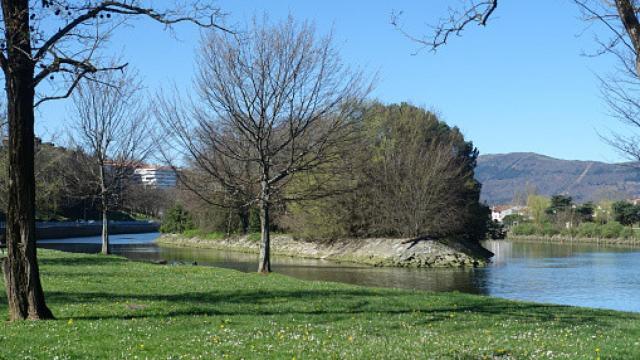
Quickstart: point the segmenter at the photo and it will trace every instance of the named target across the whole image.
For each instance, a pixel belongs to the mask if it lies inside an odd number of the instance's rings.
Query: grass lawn
[[[119,257],[68,254],[40,249],[41,270],[48,303],[59,320],[42,322],[3,322],[0,332],[0,359],[98,359],[217,359],[221,358],[276,359],[372,359],[376,358],[535,359],[640,359],[640,314],[515,302],[457,293],[439,293],[359,287],[332,283],[302,281],[276,274],[264,276],[223,269],[192,266],[166,266],[131,262]],[[0,300],[0,313],[6,317],[6,299],[3,291]]]

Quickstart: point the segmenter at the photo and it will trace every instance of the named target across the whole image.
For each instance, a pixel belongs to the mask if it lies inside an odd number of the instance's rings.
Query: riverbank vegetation
[[[296,237],[314,240],[372,237],[417,237],[424,236],[461,238],[474,242],[485,237],[487,230],[488,208],[479,203],[480,184],[472,178],[478,152],[470,142],[466,141],[458,129],[449,127],[434,114],[423,109],[405,103],[388,105],[370,103],[363,107],[359,117],[354,119],[358,129],[358,146],[344,155],[343,161],[351,167],[349,171],[333,179],[328,195],[295,203],[284,203],[275,198],[270,230],[289,233]],[[190,191],[181,191],[175,208],[168,210],[163,220],[162,232],[181,233],[186,231],[188,235],[224,234],[228,236],[260,232],[260,216],[256,206],[247,206],[239,199],[232,201],[232,193],[218,191],[209,194],[212,198],[226,199],[237,208],[229,208],[213,205]],[[306,174],[293,178],[285,190],[305,187],[313,175]],[[208,179],[203,183],[209,186],[213,179]]]
[[[635,205],[626,201],[620,201],[614,202],[604,201],[598,204],[589,203],[581,204],[574,204],[571,197],[558,195],[548,198],[537,195],[529,195],[527,202],[527,213],[523,215],[515,214],[506,216],[502,223],[509,229],[508,233],[517,236],[532,236],[573,238],[577,237],[589,239],[640,239],[640,234],[635,227],[640,221],[640,205]]]
[[[57,221],[102,220],[99,172],[96,166],[97,160],[81,147],[73,144],[57,144],[36,139],[35,153],[36,207],[36,221]],[[144,219],[159,219],[164,209],[172,204],[175,197],[173,189],[146,187],[129,177],[122,177],[108,198],[109,205],[108,218],[113,221],[128,221]],[[8,176],[6,164],[8,160],[8,149],[0,145],[0,219],[4,219],[7,206]],[[6,132],[0,128],[0,137]]]
[[[256,227],[261,234],[260,272],[270,272],[270,231],[280,230],[313,240],[357,237],[452,238],[475,242],[486,236],[489,208],[479,203],[481,185],[473,178],[478,151],[457,128],[448,126],[436,114],[406,103],[385,105],[366,99],[372,85],[361,72],[349,69],[341,60],[330,36],[318,36],[312,25],[290,19],[276,23],[254,20],[247,28],[248,40],[227,34],[210,33],[203,38],[198,58],[198,74],[193,84],[199,98],[187,101],[177,96],[160,96],[155,107],[158,120],[165,132],[162,153],[170,164],[187,163],[179,175],[185,190],[181,204],[193,217],[193,225],[206,232],[247,233]]]
[[[48,295],[48,303],[57,316],[57,320],[42,322],[18,322],[5,324],[0,331],[0,358],[64,359],[127,358],[331,358],[352,359],[375,358],[384,353],[386,358],[555,358],[560,359],[633,358],[638,357],[639,315],[630,313],[518,302],[458,293],[439,293],[362,287],[332,283],[303,281],[276,274],[267,277],[224,269],[190,266],[165,266],[133,262],[117,257],[71,254],[42,250],[39,255],[44,289]],[[5,294],[0,294],[0,311],[6,312]]]

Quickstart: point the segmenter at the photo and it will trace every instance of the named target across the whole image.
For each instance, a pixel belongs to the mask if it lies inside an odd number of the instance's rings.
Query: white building
[[[496,220],[502,222],[505,217],[509,215],[516,215],[514,214],[525,216],[526,212],[526,206],[521,206],[503,205],[501,206],[493,206],[491,209],[491,214],[492,220]]]
[[[171,188],[176,187],[177,181],[177,177],[175,171],[171,167],[155,166],[143,166],[135,169],[134,173],[138,178],[141,183],[145,186],[148,186],[160,188]]]

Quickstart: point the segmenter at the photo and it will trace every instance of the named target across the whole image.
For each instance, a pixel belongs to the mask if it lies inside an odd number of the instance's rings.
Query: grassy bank
[[[322,359],[411,358],[511,359],[534,358],[595,359],[598,354],[604,359],[638,358],[640,354],[640,315],[619,312],[513,302],[493,298],[455,293],[431,293],[360,287],[340,284],[302,281],[275,274],[267,276],[214,268],[186,266],[165,266],[131,262],[120,258],[41,251],[43,281],[50,305],[59,320],[43,322],[4,323],[0,332],[0,359],[40,358],[44,359],[115,358],[161,359],[236,358]],[[6,298],[0,298],[0,311],[6,315]]]
[[[243,237],[246,235],[235,234],[230,235],[223,232],[217,231],[213,231],[209,232],[198,229],[189,229],[180,234],[182,236],[186,238],[198,238],[204,240],[213,240],[238,239]],[[261,232],[249,232],[246,236],[248,240],[255,242],[259,242],[261,239]],[[285,234],[277,232],[271,232],[272,237]]]

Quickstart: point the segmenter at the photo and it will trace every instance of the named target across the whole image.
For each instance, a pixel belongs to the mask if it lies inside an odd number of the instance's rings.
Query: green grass
[[[243,235],[233,233],[229,236],[223,232],[215,231],[209,232],[198,229],[190,229],[184,231],[181,235],[187,238],[191,238],[196,237],[202,240],[222,240],[231,237],[239,237]],[[254,242],[259,242],[261,239],[261,232],[251,232],[247,234],[247,240]],[[271,237],[279,235],[283,235],[283,233],[271,231]]]
[[[131,262],[121,258],[95,255],[77,255],[40,250],[40,259],[44,286],[49,304],[58,319],[54,321],[3,323],[0,332],[0,359],[120,359],[216,359],[223,358],[268,359],[371,359],[375,358],[424,359],[452,358],[457,359],[595,359],[599,353],[602,359],[632,359],[640,357],[640,315],[620,312],[516,302],[458,293],[437,293],[360,287],[341,284],[303,281],[275,274],[265,276],[222,269],[192,266],[165,266]],[[6,316],[6,299],[3,293],[0,297],[0,312]]]
[[[227,234],[223,232],[206,232],[199,229],[190,229],[185,231],[181,234],[188,238],[197,237],[204,240],[221,240],[227,238]]]

